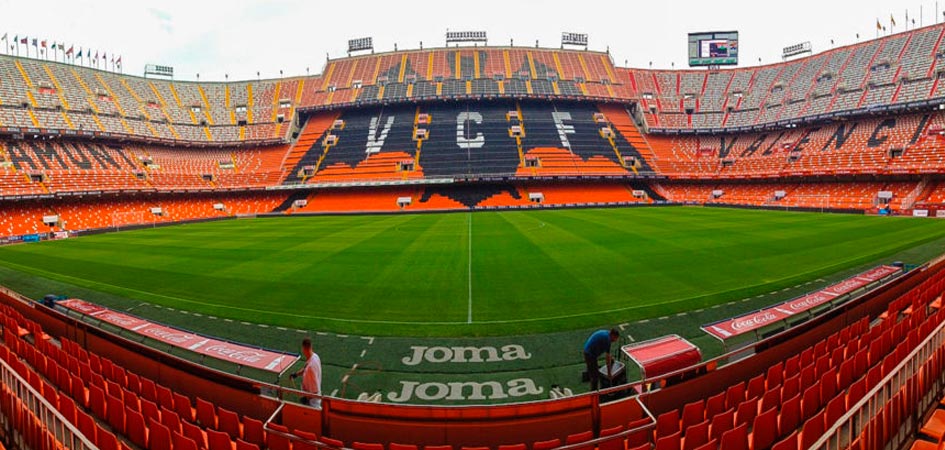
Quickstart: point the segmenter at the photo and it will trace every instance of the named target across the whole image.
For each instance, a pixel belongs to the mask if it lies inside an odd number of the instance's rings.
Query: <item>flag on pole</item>
[[[34,47],[38,47],[38,38],[33,38],[32,41],[32,46]]]
[[[893,27],[896,26],[896,22],[893,15],[891,13],[890,16],[890,22]]]
[[[0,40],[2,40],[6,41],[8,36],[8,33],[4,33],[4,34]]]
[[[20,40],[20,43],[25,45],[28,44],[28,37],[25,37]]]
[[[47,48],[47,42],[46,40],[42,40],[41,43],[41,47],[43,48]]]
[[[71,47],[66,51],[66,55],[72,55],[74,52],[74,44],[73,46],[69,46]]]
[[[881,30],[884,28],[878,18],[876,24],[877,30]]]

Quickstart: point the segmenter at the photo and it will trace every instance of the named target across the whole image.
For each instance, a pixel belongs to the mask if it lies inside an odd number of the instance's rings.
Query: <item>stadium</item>
[[[123,72],[122,57],[21,34],[3,33],[0,79],[0,449],[209,450],[660,450],[937,449],[945,443],[945,214],[945,23],[909,23],[877,22],[876,37],[813,52],[809,42],[787,47],[778,62],[740,66],[738,31],[688,33],[687,69],[620,64],[611,52],[590,49],[587,34],[564,32],[554,46],[497,45],[485,31],[447,31],[445,44],[376,50],[371,36],[348,40],[347,56],[328,58],[317,75],[180,80],[171,65],[147,64],[143,76]],[[595,335],[610,338],[606,361],[589,353]],[[314,390],[308,377],[311,361],[319,361]]]

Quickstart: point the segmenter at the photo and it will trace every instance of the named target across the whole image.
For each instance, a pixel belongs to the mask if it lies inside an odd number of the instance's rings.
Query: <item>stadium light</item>
[[[446,30],[446,42],[447,48],[450,44],[457,43],[472,43],[477,44],[482,42],[485,46],[488,42],[486,31],[458,31],[460,32]]]
[[[566,46],[575,46],[582,47],[586,50],[588,47],[588,35],[584,34],[569,32],[562,32],[561,45],[562,50]]]
[[[373,53],[374,48],[373,45],[373,37],[361,37],[363,38],[350,39],[348,42],[348,51],[347,51],[350,57],[351,53],[363,51],[370,51]]]

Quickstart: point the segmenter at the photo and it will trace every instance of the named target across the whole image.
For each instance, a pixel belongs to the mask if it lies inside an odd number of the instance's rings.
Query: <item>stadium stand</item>
[[[248,215],[426,211],[670,203],[874,212],[887,206],[898,212],[945,210],[945,119],[940,61],[945,25],[937,24],[779,64],[711,71],[617,68],[607,53],[515,47],[447,48],[372,54],[329,61],[321,75],[270,80],[209,82],[154,80],[40,60],[0,55],[0,237],[141,227]],[[30,448],[264,449],[349,448],[361,450],[462,449],[538,450],[555,448],[656,450],[828,448],[825,439],[850,436],[840,448],[903,448],[916,430],[922,438],[913,447],[941,446],[944,412],[935,406],[943,396],[943,266],[922,267],[854,304],[757,344],[752,357],[720,368],[707,361],[693,380],[650,379],[662,389],[608,404],[593,394],[532,405],[474,408],[406,408],[329,399],[324,413],[260,394],[260,384],[208,370],[98,330],[78,326],[70,318],[0,292],[2,319],[0,422]],[[443,446],[447,421],[456,446]],[[648,418],[641,399],[657,417]]]
[[[540,407],[538,428],[513,425],[525,409],[506,417],[497,406],[493,416],[513,428],[493,428],[493,433],[476,433],[448,448],[513,448],[498,444],[547,448],[586,443],[588,448],[710,448],[741,449],[824,448],[836,433],[852,436],[842,449],[904,441],[909,422],[931,407],[931,418],[918,433],[940,442],[942,434],[935,407],[943,385],[943,351],[939,343],[945,334],[940,300],[945,287],[945,272],[941,265],[909,275],[861,301],[843,315],[806,324],[802,333],[760,344],[769,347],[752,358],[689,381],[648,394],[656,419],[636,419],[626,400],[616,409],[600,409],[601,421],[592,424],[572,415],[557,428],[548,426],[555,418],[553,406],[583,403],[587,396],[565,399]],[[208,390],[188,383],[196,374],[186,375],[190,364],[142,358],[140,346],[97,331],[80,344],[61,334],[76,326],[69,317],[28,304],[4,292],[0,370],[5,378],[0,421],[19,420],[16,429],[26,442],[62,442],[66,435],[13,411],[22,408],[23,395],[37,395],[48,410],[45,416],[70,424],[67,428],[99,448],[258,448],[377,448],[398,441],[397,449],[434,443],[414,426],[384,422],[382,408],[399,415],[397,406],[369,405],[334,399],[324,414],[331,415],[332,434],[323,433],[311,418],[293,417],[299,407],[283,403],[275,420],[264,419],[280,402],[257,397],[254,389],[240,393],[238,378]],[[867,421],[849,422],[863,408],[871,408],[877,400],[901,409],[884,408]],[[355,418],[373,409],[370,428]],[[482,425],[474,414],[468,424],[478,430]],[[728,379],[727,385],[715,385],[706,378]],[[14,391],[8,382],[22,383]],[[922,367],[906,373],[904,367]],[[509,437],[512,429],[519,443]]]

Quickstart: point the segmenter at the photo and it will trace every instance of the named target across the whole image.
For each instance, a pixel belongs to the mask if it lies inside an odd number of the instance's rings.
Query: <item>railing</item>
[[[930,406],[938,400],[936,396],[945,386],[945,372],[935,374],[929,379],[922,379],[924,366],[929,363],[935,353],[945,345],[945,322],[942,322],[901,362],[835,423],[831,424],[823,436],[814,443],[810,450],[833,450],[850,448],[852,443],[860,439],[871,439],[862,436],[871,420],[883,412],[897,394],[912,387],[924,387],[923,391],[915,390],[918,397],[915,408],[907,408],[908,413],[902,416],[899,423],[894,423],[889,419],[892,431],[888,432],[888,441],[874,447],[879,448],[901,448],[905,442],[913,436],[922,412],[927,411]]]
[[[4,361],[0,359],[0,378],[3,384],[3,389],[11,391],[14,396],[19,399],[32,416],[38,419],[54,438],[66,448],[80,450],[97,450],[96,446],[89,440],[72,424],[65,419],[56,408],[52,405],[13,369]],[[30,441],[30,436],[26,435],[24,430],[13,427],[14,418],[4,416],[0,409],[0,424],[11,433],[11,439],[21,448],[37,448],[39,443]],[[16,408],[15,402],[10,408]]]

